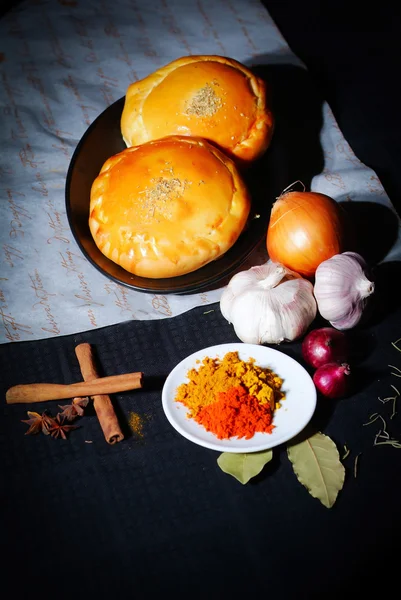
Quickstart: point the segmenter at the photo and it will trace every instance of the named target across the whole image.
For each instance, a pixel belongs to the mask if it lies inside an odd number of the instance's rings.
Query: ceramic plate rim
[[[317,392],[311,376],[297,360],[280,351],[267,346],[236,342],[215,345],[201,349],[187,356],[174,367],[165,380],[162,391],[162,405],[166,418],[176,431],[190,441],[204,447],[221,452],[240,453],[246,453],[257,452],[273,448],[293,438],[301,432],[310,421],[315,411],[317,400]],[[291,368],[295,369],[296,375],[301,375],[306,389],[306,394],[290,388],[281,407],[276,413],[273,422],[278,425],[272,434],[257,433],[251,440],[238,440],[234,438],[227,440],[220,440],[193,420],[186,417],[188,411],[184,405],[174,401],[176,387],[181,383],[187,381],[186,372],[196,365],[196,361],[206,356],[222,358],[226,352],[238,351],[241,358],[246,360],[253,356],[258,364],[271,367],[280,375],[286,375],[288,381],[287,373],[291,373]],[[290,434],[278,431],[280,421],[291,421],[291,417],[286,414],[285,402],[289,402],[289,408],[299,394],[308,398],[303,415],[293,428]],[[285,378],[283,388],[285,389]]]
[[[131,274],[102,254],[96,246],[89,234],[89,228],[85,225],[84,235],[80,228],[77,212],[77,203],[73,198],[72,189],[76,174],[81,166],[81,162],[88,152],[87,145],[96,131],[103,126],[103,122],[108,118],[116,127],[121,117],[125,95],[107,107],[102,110],[84,132],[76,146],[68,166],[65,188],[65,202],[68,224],[75,241],[86,260],[101,274],[108,279],[135,291],[147,293],[165,294],[170,293],[180,295],[191,294],[224,285],[224,280],[228,278],[243,265],[258,245],[263,243],[266,234],[267,224],[263,224],[265,220],[250,217],[247,227],[235,243],[224,255],[193,272],[180,276],[161,279],[146,278]],[[263,213],[267,219],[270,209],[269,203],[262,203],[260,198],[254,201],[251,215]],[[126,149],[125,143],[119,151]],[[110,129],[110,140],[112,137],[112,129]],[[109,158],[113,153],[107,151]],[[88,197],[88,215],[89,213],[89,195]],[[94,159],[89,157],[91,164]],[[97,166],[99,171],[102,163]]]

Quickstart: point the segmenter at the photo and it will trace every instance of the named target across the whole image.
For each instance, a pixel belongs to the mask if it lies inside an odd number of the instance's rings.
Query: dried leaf
[[[259,474],[265,465],[272,460],[273,453],[270,449],[266,451],[251,453],[223,453],[218,457],[217,462],[222,471],[235,477],[240,483],[245,484],[252,478]]]
[[[27,420],[20,420],[24,423],[30,425],[29,429],[26,431],[25,435],[37,434],[41,432],[45,433],[47,436],[49,432],[48,429],[51,419],[44,411],[42,414],[32,411],[27,411],[29,419]]]
[[[341,462],[338,450],[333,441],[327,436],[319,432],[308,439],[293,445],[289,445],[287,449],[288,456],[298,480],[306,487],[311,495],[321,501],[324,506],[331,508],[335,503],[338,493],[343,487],[345,476],[345,469]]]

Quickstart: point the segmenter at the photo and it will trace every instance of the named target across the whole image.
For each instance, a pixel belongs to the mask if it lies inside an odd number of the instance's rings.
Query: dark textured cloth
[[[323,2],[319,0],[306,0],[302,2],[291,0],[262,0],[293,52],[304,61],[312,78],[317,84],[332,109],[338,123],[348,142],[359,159],[375,171],[397,210],[401,215],[401,184],[398,172],[401,161],[401,89],[396,80],[395,74],[401,72],[400,5],[389,0],[383,0],[377,3],[364,3],[354,0],[338,0],[334,2]]]
[[[180,360],[195,351],[214,344],[238,341],[232,327],[223,319],[217,304],[167,320],[132,322],[74,336],[0,346],[2,398],[8,386],[36,381],[73,382],[81,378],[74,350],[76,344],[86,341],[94,345],[104,376],[141,369],[145,372],[145,388],[113,396],[127,438],[113,447],[106,444],[95,415],[86,415],[65,442],[42,435],[26,437],[26,409],[55,411],[63,401],[29,405],[1,405],[1,448],[2,492],[1,529],[4,552],[2,577],[19,595],[27,594],[35,581],[45,595],[57,587],[57,596],[100,597],[130,594],[147,599],[160,591],[196,598],[220,598],[257,591],[289,598],[316,598],[348,585],[352,580],[364,582],[367,576],[372,587],[382,581],[381,569],[391,570],[390,546],[400,532],[400,450],[390,447],[372,447],[379,425],[362,426],[373,412],[384,412],[394,437],[401,438],[400,415],[390,422],[391,406],[378,400],[392,394],[391,384],[398,385],[388,364],[401,365],[400,356],[390,343],[400,336],[401,310],[353,332],[355,389],[351,397],[337,402],[320,398],[312,425],[334,439],[342,455],[346,444],[351,454],[344,461],[347,473],[345,484],[334,507],[329,510],[313,499],[295,477],[284,446],[274,450],[274,460],[253,480],[245,486],[220,470],[216,461],[220,453],[195,445],[178,434],[168,423],[161,406],[161,390],[165,377]],[[144,422],[143,439],[130,434],[127,425],[130,411],[140,414]],[[281,345],[281,350],[302,361],[299,342]],[[354,473],[355,457],[360,453],[356,479]]]

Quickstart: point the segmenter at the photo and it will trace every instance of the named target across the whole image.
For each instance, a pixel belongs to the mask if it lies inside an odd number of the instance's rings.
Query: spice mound
[[[187,374],[188,382],[180,385],[177,389],[175,401],[180,402],[188,408],[188,416],[204,426],[206,430],[212,433],[219,439],[228,439],[232,437],[250,439],[256,432],[271,433],[274,427],[272,421],[274,412],[280,405],[280,401],[284,399],[282,388],[283,380],[270,369],[259,367],[251,357],[247,362],[240,359],[237,352],[228,352],[222,359],[206,357],[200,362],[199,368],[190,369]]]

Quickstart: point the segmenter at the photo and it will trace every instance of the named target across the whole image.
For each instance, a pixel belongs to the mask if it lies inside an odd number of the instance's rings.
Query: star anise
[[[49,428],[50,424],[53,419],[46,414],[46,411],[41,414],[31,411],[27,411],[29,419],[27,420],[21,420],[22,422],[27,424],[30,426],[24,435],[36,434],[42,432],[46,435],[50,434],[49,433]]]
[[[68,421],[73,421],[76,417],[80,416],[80,417],[84,415],[84,409],[87,405],[89,401],[89,397],[80,398],[82,397],[77,397],[73,399],[71,404],[65,405],[59,405],[59,408],[63,409],[60,415]]]
[[[54,438],[58,438],[67,439],[66,433],[72,430],[77,428],[77,426],[69,425],[65,425],[65,417],[62,417],[60,412],[55,418],[50,419],[51,422],[48,427],[48,431],[50,435]]]

